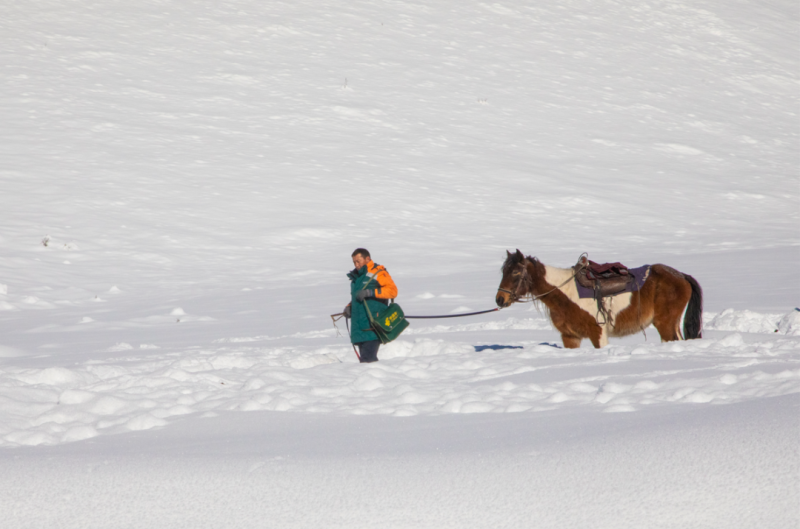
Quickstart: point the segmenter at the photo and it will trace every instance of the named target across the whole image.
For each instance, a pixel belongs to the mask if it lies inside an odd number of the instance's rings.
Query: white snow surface
[[[800,208],[800,99],[797,49],[800,7],[791,1],[418,2],[410,0],[258,2],[247,0],[122,3],[24,0],[5,6],[0,24],[0,358],[0,527],[413,527],[780,528],[800,525]],[[545,315],[530,305],[463,319],[415,320],[397,342],[381,347],[378,364],[358,365],[343,325],[327,318],[347,303],[351,251],[361,245],[390,270],[407,315],[451,314],[492,308],[505,251],[519,249],[551,265],[569,267],[585,250],[594,261],[621,261],[630,266],[663,263],[695,277],[704,289],[704,339],[661,344],[654,327],[601,348],[564,349]]]

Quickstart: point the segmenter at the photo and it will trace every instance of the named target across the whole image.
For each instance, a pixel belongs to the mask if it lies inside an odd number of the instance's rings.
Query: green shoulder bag
[[[379,311],[373,316],[365,299],[364,304],[373,331],[374,331],[383,345],[394,340],[409,326],[409,322],[405,318],[403,310],[398,304],[393,302],[385,308]]]

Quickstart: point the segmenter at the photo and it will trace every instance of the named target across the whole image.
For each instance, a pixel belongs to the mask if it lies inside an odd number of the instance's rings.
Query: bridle
[[[559,289],[571,281],[575,276],[575,272],[573,269],[573,274],[565,281],[544,294],[534,296],[534,295],[530,293],[530,286],[528,295],[521,297],[516,293],[522,285],[522,282],[529,278],[524,262],[517,265],[523,267],[523,272],[521,273],[513,292],[507,289],[497,288],[498,292],[503,292],[509,294],[511,297],[511,303],[516,303],[533,302],[538,300]],[[525,257],[526,262],[530,260]]]

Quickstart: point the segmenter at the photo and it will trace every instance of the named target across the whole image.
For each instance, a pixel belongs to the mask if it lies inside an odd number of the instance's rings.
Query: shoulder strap
[[[374,323],[374,320],[366,300],[363,300],[363,303],[366,310],[368,316],[368,320],[369,320],[371,324]]]
[[[376,278],[379,272],[377,269],[375,273],[367,273],[366,276],[368,278],[364,283],[361,288],[361,290],[364,290],[368,286],[370,282]]]

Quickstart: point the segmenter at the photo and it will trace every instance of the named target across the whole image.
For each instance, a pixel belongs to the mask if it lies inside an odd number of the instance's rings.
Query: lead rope
[[[410,316],[406,315],[404,319],[432,319],[453,318],[469,316],[483,314],[497,311],[502,310],[498,307],[492,309],[474,312],[457,314],[443,315],[417,316]]]
[[[359,353],[356,348],[355,344],[350,343],[352,346],[355,354],[360,364],[361,358]],[[350,335],[349,325],[348,318],[345,318],[347,330],[348,330],[348,335]]]
[[[350,336],[349,319],[344,316],[344,313],[334,314],[330,315],[331,319],[332,319],[333,325],[337,332],[337,336],[341,336],[340,332],[336,323],[336,322],[344,317],[345,318],[346,326],[348,332],[348,336]],[[351,343],[355,354],[360,363],[361,358],[354,344]]]

